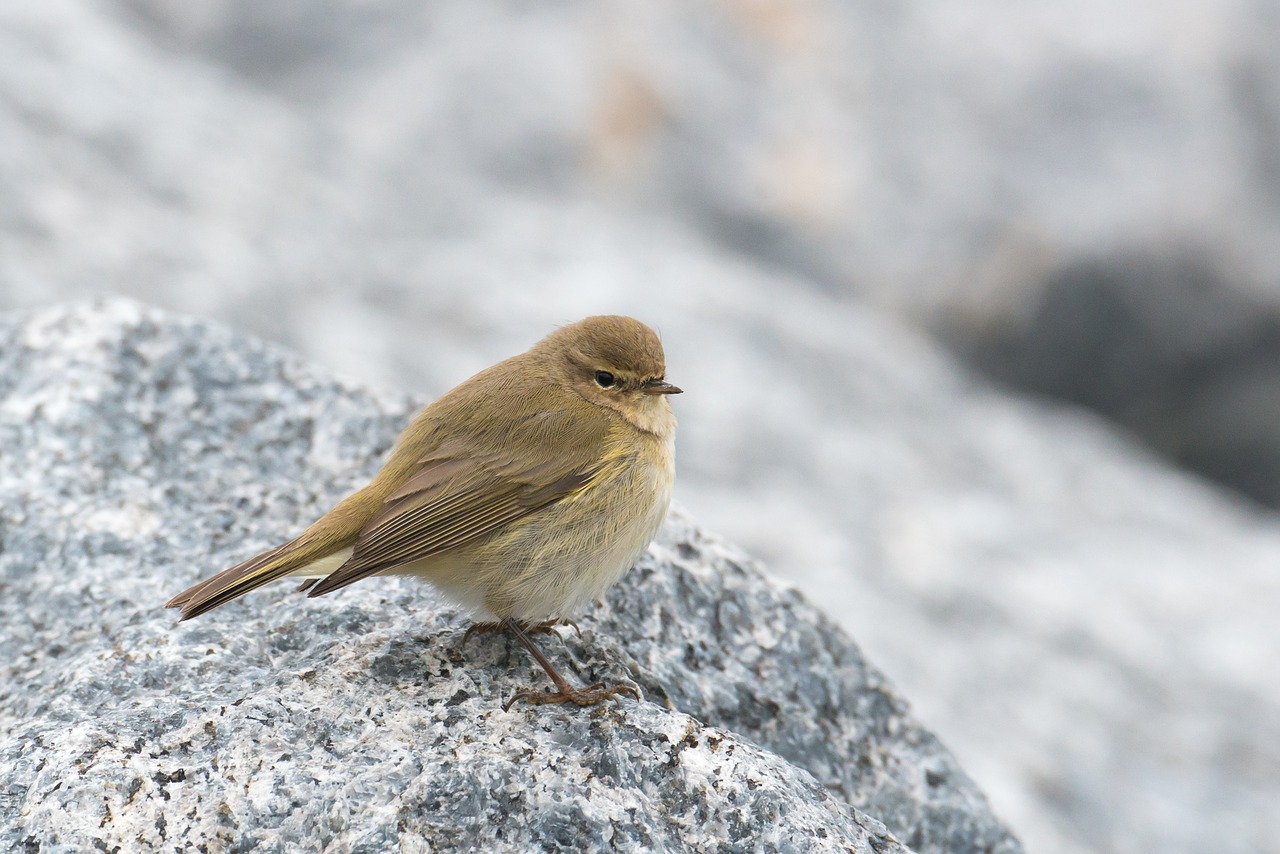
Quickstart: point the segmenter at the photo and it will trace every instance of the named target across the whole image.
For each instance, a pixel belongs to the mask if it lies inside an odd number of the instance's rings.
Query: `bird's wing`
[[[326,594],[375,573],[447,551],[530,514],[589,485],[601,469],[600,436],[550,454],[520,453],[509,447],[481,455],[472,450],[442,446],[422,462],[416,472],[387,498],[381,511],[374,515],[357,536],[351,559],[308,591],[312,597]],[[530,464],[529,458],[545,460]]]

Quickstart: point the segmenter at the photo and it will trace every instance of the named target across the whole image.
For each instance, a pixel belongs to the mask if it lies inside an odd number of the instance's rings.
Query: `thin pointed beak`
[[[654,379],[643,382],[639,387],[641,391],[647,394],[678,394],[683,393],[682,389],[662,380]]]

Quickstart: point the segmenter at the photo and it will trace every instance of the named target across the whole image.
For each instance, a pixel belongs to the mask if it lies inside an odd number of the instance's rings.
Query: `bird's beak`
[[[639,387],[642,392],[646,394],[680,394],[683,390],[673,385],[662,380],[654,379],[643,382]]]

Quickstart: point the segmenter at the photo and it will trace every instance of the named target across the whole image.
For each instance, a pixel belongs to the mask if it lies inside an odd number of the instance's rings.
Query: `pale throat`
[[[653,434],[661,439],[668,439],[675,433],[676,421],[673,411],[663,395],[640,396],[635,406],[619,406],[615,408],[627,421],[640,430]]]

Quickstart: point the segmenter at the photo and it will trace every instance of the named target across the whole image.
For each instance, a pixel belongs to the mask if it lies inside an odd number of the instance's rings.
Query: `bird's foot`
[[[630,685],[619,685],[607,686],[603,683],[596,683],[585,688],[572,688],[566,684],[551,692],[521,692],[513,696],[504,706],[504,711],[509,709],[516,701],[524,701],[532,705],[571,702],[581,707],[594,705],[622,695],[628,695],[635,699],[639,700],[639,693],[635,687]]]
[[[553,633],[561,625],[569,625],[578,630],[577,625],[565,619],[550,620],[532,625],[513,619],[507,619],[498,624],[479,624],[471,627],[463,638],[463,645],[472,633],[509,630],[525,647],[552,680],[556,690],[548,692],[527,691],[516,694],[503,706],[506,711],[516,702],[522,700],[532,705],[572,702],[580,707],[594,705],[625,694],[640,700],[639,688],[631,685],[607,686],[603,683],[596,683],[584,688],[575,688],[561,675],[534,643],[530,635],[534,633]]]
[[[528,634],[559,634],[556,630],[559,626],[569,626],[581,637],[581,631],[576,622],[565,618],[557,618],[534,624],[520,624],[521,628]],[[460,646],[465,649],[467,643],[474,634],[484,634],[508,630],[508,625],[504,622],[475,623],[466,630]]]

